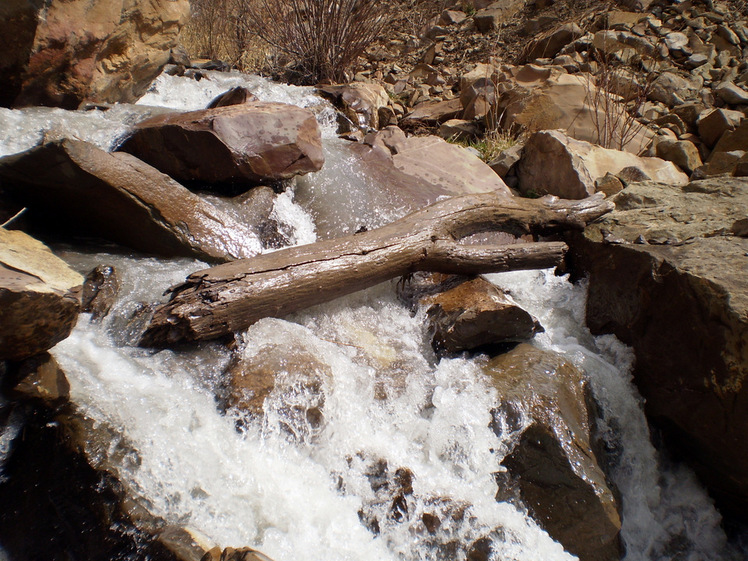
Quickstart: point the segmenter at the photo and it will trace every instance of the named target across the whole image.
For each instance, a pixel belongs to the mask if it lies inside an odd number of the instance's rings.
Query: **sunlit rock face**
[[[0,105],[17,107],[39,105],[75,108],[84,100],[108,102],[133,101],[143,94],[148,86],[168,61],[170,49],[176,45],[178,33],[189,17],[189,0],[108,0],[93,2],[83,0],[42,2],[38,1],[6,0],[0,8],[0,52]]]

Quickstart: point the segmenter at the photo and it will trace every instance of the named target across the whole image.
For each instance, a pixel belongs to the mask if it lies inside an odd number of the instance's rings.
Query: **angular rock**
[[[19,0],[4,0],[0,9],[0,36],[4,37],[3,54],[0,58],[0,105],[8,106],[51,105],[74,109],[84,100],[100,102],[134,101],[142,95],[170,58],[170,49],[176,46],[180,29],[189,19],[189,2],[185,0],[137,0],[124,3],[120,0],[103,0],[95,2],[84,0],[54,0],[42,3]]]
[[[522,60],[531,62],[538,58],[549,57],[555,57],[564,47],[584,34],[583,30],[575,23],[568,23],[554,29],[551,34],[544,37],[533,40],[530,44],[525,54],[522,55]]]
[[[480,126],[477,122],[460,119],[451,119],[442,124],[438,130],[438,135],[445,140],[464,140],[476,137],[481,131]]]
[[[518,142],[518,143],[502,151],[495,159],[488,163],[488,164],[503,180],[513,167],[521,158],[524,147],[524,142]]]
[[[709,159],[710,160],[716,155],[720,153],[741,150],[745,151],[748,150],[748,118],[742,120],[738,126],[733,130],[726,131],[722,135],[717,143],[714,147]]]
[[[257,100],[259,99],[246,88],[242,86],[236,86],[214,98],[206,107],[206,109],[210,109],[227,106],[245,104],[243,103],[259,101]]]
[[[51,405],[57,402],[67,400],[70,393],[70,385],[63,371],[55,359],[47,351],[26,359],[12,366],[6,376],[13,380],[8,394],[13,397],[41,400]]]
[[[524,5],[524,0],[499,0],[491,3],[486,7],[478,10],[473,17],[476,27],[479,31],[484,33],[498,28],[501,23],[506,21],[513,17]]]
[[[378,114],[379,109],[389,104],[389,97],[385,89],[378,84],[358,82],[342,85],[328,85],[318,86],[317,90],[331,97],[341,106],[350,120],[358,125],[379,129],[380,125]]]
[[[748,91],[741,88],[732,82],[723,82],[714,88],[714,93],[725,102],[731,104],[748,104]]]
[[[595,192],[595,181],[609,173],[617,174],[626,167],[635,167],[653,179],[679,185],[685,185],[689,178],[672,163],[656,158],[641,157],[625,152],[607,149],[568,137],[561,131],[541,131],[532,134],[525,145],[522,158],[516,166],[520,189],[523,193],[552,194],[563,198],[576,199],[587,197]]]
[[[743,444],[748,427],[748,352],[748,287],[746,283],[748,239],[732,235],[735,223],[745,219],[748,206],[748,181],[731,178],[715,178],[692,182],[683,187],[652,183],[632,184],[614,198],[617,209],[572,239],[572,261],[589,276],[587,322],[593,333],[612,333],[633,348],[636,355],[634,378],[643,396],[649,420],[663,430],[667,442],[688,459],[725,512],[743,517],[748,507],[748,450]]]
[[[77,320],[80,304],[80,292],[83,277],[71,269],[40,242],[19,231],[10,231],[0,227],[0,359],[19,361],[47,350],[69,335]]]
[[[428,307],[429,331],[432,335],[432,345],[437,352],[457,353],[476,349],[483,346],[525,341],[531,339],[536,333],[544,331],[538,321],[515,303],[497,287],[480,277],[461,284],[440,294],[423,298],[421,304]]]
[[[11,197],[30,210],[24,216],[55,231],[82,233],[107,239],[148,253],[194,256],[212,261],[223,261],[256,255],[261,249],[253,231],[192,193],[164,174],[127,153],[108,153],[86,142],[70,140],[63,140],[45,144],[25,152],[0,159],[0,179],[5,196]]]
[[[707,163],[695,169],[691,179],[702,179],[715,176],[724,175],[737,175],[736,171],[741,161],[745,158],[746,151],[740,150],[714,152],[710,157]]]
[[[691,142],[683,140],[676,140],[666,139],[657,143],[656,148],[656,156],[662,159],[673,162],[684,171],[689,174],[703,164],[698,150],[695,145]]]
[[[739,124],[744,115],[741,112],[723,109],[719,108],[700,114],[696,122],[699,134],[703,142],[710,147],[714,146],[725,132],[729,130],[734,130]]]
[[[523,502],[529,507],[534,518],[551,536],[582,561],[619,560],[621,552],[620,537],[621,522],[615,497],[595,456],[592,444],[592,412],[588,406],[589,394],[583,375],[560,355],[540,350],[526,344],[521,344],[513,350],[490,360],[484,369],[498,393],[500,404],[494,411],[493,429],[501,436],[502,427],[508,426],[509,430],[519,430],[519,411],[526,411],[531,420],[524,429],[515,448],[502,462],[518,483]]]
[[[269,102],[253,102],[184,113],[161,115],[139,123],[132,135],[125,140],[119,149],[134,155],[175,179],[184,182],[199,182],[248,187],[263,181],[275,181],[319,170],[324,163],[319,126],[312,112],[293,105]]]
[[[433,124],[440,123],[460,117],[464,111],[463,106],[459,98],[436,102],[432,101],[421,103],[416,106],[413,111],[407,114],[401,122],[402,126],[411,126],[416,123]]]
[[[557,68],[539,68],[530,64],[523,67],[511,69],[511,78],[499,84],[501,95],[496,113],[502,116],[502,126],[508,130],[519,129],[531,132],[552,129],[563,129],[574,138],[590,142],[601,142],[600,131],[604,129],[608,114],[603,104],[596,105],[591,101],[604,94],[598,91],[591,76],[587,74],[570,75]],[[617,119],[619,125],[611,136],[617,141],[623,132],[628,140],[623,149],[636,153],[646,146],[655,135],[641,124],[633,123],[631,128],[625,128],[623,120]],[[612,103],[611,108],[618,110],[617,104]]]
[[[174,525],[165,527],[158,535],[158,541],[172,553],[176,557],[176,561],[201,561],[207,552],[216,547],[210,540],[195,530],[184,526],[178,526]]]
[[[661,102],[671,107],[683,104],[685,102],[696,99],[701,90],[703,80],[696,76],[688,79],[671,72],[664,72],[657,77],[651,84],[648,94],[648,99]]]
[[[220,548],[216,547],[205,554],[200,561],[274,561],[258,550],[250,547],[236,548],[228,547],[221,551]]]
[[[100,265],[93,269],[86,277],[82,292],[81,312],[92,313],[92,320],[97,320],[102,318],[107,315],[113,304],[119,289],[119,278],[115,269],[111,266]]]

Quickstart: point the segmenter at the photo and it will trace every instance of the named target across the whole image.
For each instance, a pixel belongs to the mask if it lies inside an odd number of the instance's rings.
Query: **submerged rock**
[[[685,185],[688,181],[688,176],[677,168],[673,163],[659,158],[642,157],[626,152],[608,149],[569,137],[564,132],[557,130],[536,132],[529,138],[523,149],[522,157],[516,166],[520,190],[525,193],[532,192],[539,195],[550,194],[569,199],[582,199],[595,193],[595,181],[610,173],[616,174],[628,168],[634,168],[640,171],[643,177],[676,185]]]
[[[108,153],[84,141],[63,140],[45,144],[22,153],[0,158],[0,177],[2,193],[30,209],[25,216],[49,231],[75,232],[107,239],[145,252],[166,255],[192,256],[213,261],[223,261],[252,256],[260,252],[260,244],[250,227],[235,220],[200,198],[167,176],[129,154],[121,153]]]
[[[521,496],[536,521],[568,551],[584,561],[619,560],[621,555],[620,534],[621,523],[616,500],[593,451],[591,420],[595,415],[588,405],[588,390],[581,372],[559,355],[537,349],[527,344],[521,344],[513,350],[490,360],[484,368],[499,396],[500,404],[494,411],[493,429],[500,437],[519,432],[518,443],[502,462],[519,486]]]
[[[744,445],[748,424],[748,295],[748,241],[734,226],[745,220],[748,203],[748,181],[732,178],[714,178],[691,182],[683,187],[647,182],[628,186],[615,197],[616,209],[572,239],[572,255],[577,267],[590,277],[586,319],[593,333],[612,333],[633,348],[636,355],[635,380],[646,402],[645,409],[651,421],[663,429],[667,441],[688,459],[725,511],[744,517],[748,504],[748,450]]]
[[[80,308],[80,293],[83,277],[71,269],[51,252],[45,245],[20,231],[10,231],[0,227],[0,359],[21,360],[45,351],[68,336],[74,327]]]
[[[82,293],[82,306],[81,311],[91,313],[93,321],[105,317],[114,303],[119,287],[119,278],[113,266],[100,265],[93,269],[86,277]]]
[[[125,140],[119,149],[134,155],[179,181],[232,185],[247,188],[263,181],[275,181],[319,170],[324,162],[320,131],[314,115],[310,110],[287,104],[270,102],[252,102],[183,113],[158,116],[139,123],[130,137]]]
[[[176,46],[179,31],[189,18],[190,8],[188,0],[136,0],[125,2],[118,0],[52,0],[44,2],[29,2],[25,0],[3,0],[0,10],[0,36],[4,37],[2,57],[0,61],[0,106],[50,105],[73,109],[85,100],[100,102],[132,102],[142,95],[170,58],[170,49]]]

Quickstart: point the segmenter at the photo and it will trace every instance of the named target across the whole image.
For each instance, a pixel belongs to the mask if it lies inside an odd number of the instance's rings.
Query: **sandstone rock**
[[[443,25],[453,25],[458,24],[465,20],[467,16],[464,12],[460,11],[452,10],[444,10],[440,17],[440,23]]]
[[[389,103],[389,97],[385,89],[379,84],[356,82],[343,85],[328,85],[318,86],[317,90],[332,97],[337,103],[341,105],[349,118],[356,124],[378,129],[380,125],[377,111],[382,107],[386,107]]]
[[[498,105],[497,114],[502,116],[502,125],[506,130],[519,129],[531,132],[550,129],[564,129],[571,137],[590,142],[601,142],[600,131],[604,129],[606,118],[606,111],[603,103],[595,107],[591,102],[596,96],[600,95],[589,74],[568,74],[556,69],[545,68],[541,69],[530,65],[519,68],[512,68],[512,78],[499,84],[502,93]],[[633,128],[626,130],[621,126],[612,134],[613,140],[618,140],[622,131],[630,139],[625,144],[624,149],[637,153],[648,144],[653,136],[652,132],[640,125],[633,124]],[[613,101],[611,107],[617,107]]]
[[[64,373],[55,359],[47,351],[26,359],[12,366],[6,375],[13,380],[9,395],[26,399],[37,399],[52,404],[56,402],[67,400],[70,394],[70,385]]]
[[[728,152],[736,150],[748,150],[748,118],[742,120],[738,126],[733,130],[728,130],[724,132],[715,146],[709,159],[710,160],[717,154],[724,152]]]
[[[521,158],[524,146],[524,142],[518,142],[518,143],[501,152],[495,159],[488,163],[488,164],[503,180],[512,168]]]
[[[402,126],[412,125],[419,122],[426,124],[432,124],[441,123],[461,116],[464,110],[461,102],[459,98],[442,101],[431,101],[418,104],[411,112],[407,114],[401,122]]]
[[[106,316],[113,304],[119,289],[119,278],[114,268],[110,266],[100,265],[95,268],[87,275],[83,286],[81,300],[81,311],[91,313],[94,321]]]
[[[575,23],[568,23],[554,29],[551,33],[544,37],[533,40],[528,47],[526,53],[522,55],[522,60],[530,62],[538,58],[545,57],[554,57],[567,45],[584,34],[583,30]]]
[[[237,409],[253,417],[259,417],[272,412],[281,427],[301,439],[309,438],[324,421],[325,388],[329,385],[332,372],[330,366],[320,360],[313,342],[308,341],[303,327],[285,325],[275,320],[262,320],[253,328],[254,332],[272,329],[276,331],[270,340],[258,345],[249,345],[235,357],[227,372],[227,385],[224,407]],[[294,345],[290,347],[279,339],[283,337],[294,339]]]
[[[437,352],[455,353],[477,349],[481,346],[526,341],[544,330],[537,320],[513,302],[510,298],[494,285],[480,277],[461,284],[438,295],[424,298],[422,304],[428,306],[429,331],[432,335],[432,345]]]
[[[622,181],[615,175],[609,172],[606,175],[595,180],[595,192],[604,192],[606,196],[609,197],[621,191],[624,187]]]
[[[721,175],[734,175],[738,166],[743,158],[745,157],[746,151],[740,150],[726,151],[714,152],[705,164],[697,168],[692,175],[692,179],[701,179]]]
[[[714,109],[700,115],[696,123],[700,137],[707,146],[713,147],[724,133],[729,130],[734,130],[739,124],[744,115],[740,112],[723,109]]]
[[[233,105],[239,105],[245,103],[258,101],[258,98],[246,88],[242,86],[236,86],[214,98],[206,107],[208,109]]]
[[[118,0],[104,0],[92,3],[86,0],[54,0],[43,4],[14,0],[6,0],[0,8],[0,36],[6,37],[0,64],[0,104],[8,106],[49,105],[74,108],[87,99],[100,102],[133,101],[140,97],[170,58],[170,49],[176,46],[179,31],[189,18],[189,2],[185,0],[138,0],[125,3]]]
[[[595,33],[593,40],[593,46],[602,52],[608,55],[614,54],[623,62],[629,62],[635,57],[653,57],[655,54],[655,48],[649,41],[632,33],[626,31],[602,30]]]
[[[560,131],[541,131],[531,135],[524,147],[522,158],[516,167],[522,193],[551,194],[564,198],[575,199],[583,198],[594,193],[596,180],[609,172],[615,174],[628,167],[635,167],[642,170],[648,177],[682,186],[688,182],[687,176],[678,170],[672,163],[656,158],[639,157],[626,152],[607,149],[571,138]]]
[[[656,148],[656,155],[660,158],[674,163],[687,173],[689,174],[698,167],[702,165],[702,161],[697,148],[692,142],[681,140],[674,140],[666,139],[657,143]]]
[[[70,334],[77,320],[80,304],[80,289],[83,282],[82,276],[72,270],[40,242],[19,231],[10,231],[0,227],[0,359],[18,361],[42,352],[50,348]]]
[[[506,21],[513,17],[524,6],[524,0],[499,0],[493,2],[485,8],[479,10],[475,13],[474,18],[476,28],[481,32],[487,32],[498,28],[501,23]]]
[[[748,239],[730,235],[735,222],[744,219],[748,201],[748,182],[724,177],[692,182],[683,187],[651,183],[631,185],[615,198],[617,209],[576,236],[572,244],[572,260],[590,276],[586,319],[593,333],[614,333],[636,352],[635,380],[645,400],[649,420],[664,430],[668,442],[689,460],[723,508],[742,517],[748,506],[748,450],[742,445],[748,426],[748,386],[744,382],[748,372],[748,287],[746,283]],[[616,239],[617,244],[606,243],[605,239]]]
[[[136,156],[179,181],[188,182],[198,181],[213,184],[229,184],[247,187],[262,181],[275,181],[319,170],[324,162],[319,128],[312,111],[283,103],[255,102],[184,113],[161,115],[139,123],[132,135],[119,148]]]
[[[732,82],[722,82],[714,88],[714,92],[725,102],[731,104],[748,104],[748,92],[738,86]]]
[[[684,102],[696,99],[701,89],[703,81],[698,76],[687,79],[672,72],[664,72],[657,77],[652,83],[648,93],[648,99],[661,102],[671,107],[683,104]]]
[[[480,125],[474,121],[469,121],[461,119],[451,119],[442,124],[438,130],[438,135],[445,140],[464,140],[476,137],[481,132]]]
[[[460,92],[460,101],[464,109],[463,119],[468,120],[483,119],[489,115],[496,106],[497,98],[497,88],[493,81],[489,78],[480,78],[469,85]]]
[[[25,152],[0,159],[0,177],[4,193],[30,209],[25,217],[56,231],[82,233],[108,239],[145,252],[169,255],[190,255],[213,261],[222,261],[256,255],[261,248],[252,230],[199,198],[167,176],[129,154],[105,152],[86,142],[70,140],[63,140],[45,144]]]
[[[483,369],[498,392],[500,404],[494,412],[494,429],[501,437],[501,427],[508,423],[510,430],[519,428],[516,416],[519,411],[526,410],[531,420],[524,430],[515,449],[501,462],[517,480],[522,498],[539,524],[568,551],[584,561],[616,560],[620,558],[620,531],[621,523],[615,498],[592,450],[591,412],[587,406],[588,395],[585,381],[581,373],[561,356],[522,344],[510,352],[491,359]]]

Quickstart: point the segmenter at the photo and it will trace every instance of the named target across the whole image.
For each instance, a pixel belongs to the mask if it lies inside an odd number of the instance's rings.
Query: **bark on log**
[[[508,245],[466,245],[457,243],[463,237],[483,231],[504,230],[516,235],[541,233],[559,229],[579,228],[612,209],[614,205],[600,195],[577,201],[571,201],[548,197],[536,200],[513,198],[488,193],[455,197],[437,203],[378,229],[349,236],[292,248],[224,264],[191,274],[184,283],[170,289],[171,300],[158,308],[140,342],[141,346],[165,346],[180,342],[212,339],[246,328],[263,317],[280,317],[414,271],[472,274],[552,267],[560,263],[567,248],[562,242],[527,243]]]

